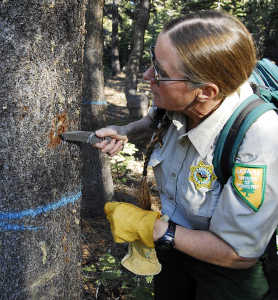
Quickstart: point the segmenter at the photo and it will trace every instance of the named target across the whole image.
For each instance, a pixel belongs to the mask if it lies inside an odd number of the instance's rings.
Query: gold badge
[[[206,187],[209,189],[211,189],[211,183],[218,178],[216,176],[213,172],[213,167],[212,165],[210,166],[205,165],[201,160],[196,167],[190,167],[191,173],[189,179],[190,181],[194,182],[197,189],[199,189],[202,187]]]
[[[247,205],[255,211],[258,211],[263,202],[264,198],[265,190],[265,181],[267,165],[266,167],[265,165],[261,166],[247,165],[235,163],[233,170],[233,175],[232,184],[235,191]]]

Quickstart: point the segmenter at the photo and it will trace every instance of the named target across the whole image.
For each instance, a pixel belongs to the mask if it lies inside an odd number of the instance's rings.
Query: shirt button
[[[167,199],[172,200],[173,200],[173,197],[170,197]]]
[[[175,173],[171,173],[172,177],[176,177],[176,174]]]

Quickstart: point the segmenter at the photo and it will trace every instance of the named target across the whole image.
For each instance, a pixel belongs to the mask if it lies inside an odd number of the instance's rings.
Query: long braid
[[[139,207],[145,210],[151,210],[151,199],[148,187],[147,176],[147,170],[150,157],[153,151],[156,144],[159,143],[160,147],[164,146],[163,145],[162,139],[162,135],[169,126],[171,122],[171,121],[167,115],[168,114],[165,114],[161,127],[156,133],[147,150],[145,160],[144,162],[143,175],[138,192],[138,203]]]

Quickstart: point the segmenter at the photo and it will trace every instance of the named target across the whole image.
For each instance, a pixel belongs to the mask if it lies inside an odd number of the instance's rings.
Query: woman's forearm
[[[245,269],[250,267],[254,265],[259,258],[246,258],[238,256],[232,247],[223,240],[213,233],[208,231],[194,230],[179,226],[177,226],[176,229],[175,240],[175,244],[174,248],[199,260],[224,267],[232,268],[237,269]],[[153,235],[155,241],[160,237],[164,235],[166,231],[168,226],[167,222],[157,220],[155,224]]]
[[[152,118],[148,115],[143,118],[137,121],[131,123],[122,127],[126,127],[127,136],[129,141],[132,142],[148,140],[150,140],[151,137],[154,132],[155,131],[148,126],[153,123],[153,122]]]

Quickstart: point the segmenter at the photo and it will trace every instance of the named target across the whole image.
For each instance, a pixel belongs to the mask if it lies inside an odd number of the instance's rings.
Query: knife
[[[109,136],[103,137],[97,137],[94,132],[86,131],[70,131],[68,132],[64,132],[60,134],[61,138],[66,141],[72,141],[76,142],[89,143],[92,145],[93,145],[106,139],[108,144],[112,139],[113,138]]]

